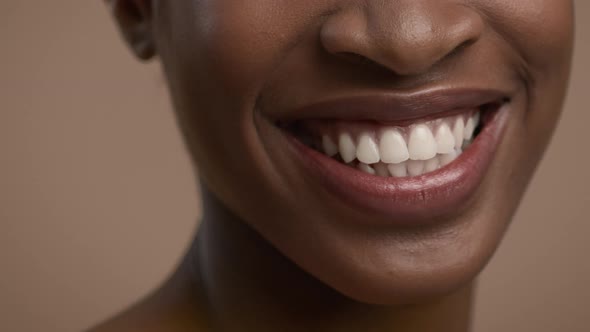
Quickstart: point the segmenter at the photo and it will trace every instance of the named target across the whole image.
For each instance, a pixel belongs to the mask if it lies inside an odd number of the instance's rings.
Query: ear
[[[151,0],[104,0],[109,7],[112,14],[118,25],[123,37],[137,57],[143,60],[148,60],[154,56],[156,52],[152,27],[152,13]]]

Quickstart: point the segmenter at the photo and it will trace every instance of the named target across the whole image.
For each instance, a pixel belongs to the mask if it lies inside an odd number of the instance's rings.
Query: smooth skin
[[[204,212],[199,231],[180,268],[160,289],[127,311],[91,330],[96,331],[415,331],[469,331],[475,278],[492,256],[500,242],[556,126],[567,86],[573,43],[573,1],[562,0],[192,0],[106,0],[126,40],[140,59],[159,58],[166,74],[178,121],[200,178]],[[363,222],[388,218],[352,210],[302,174],[283,153],[284,147],[274,141],[272,119],[296,105],[316,102],[324,97],[388,91],[417,91],[440,86],[502,87],[512,91],[509,122],[492,163],[476,194],[466,207],[442,217],[434,223],[410,228]]]

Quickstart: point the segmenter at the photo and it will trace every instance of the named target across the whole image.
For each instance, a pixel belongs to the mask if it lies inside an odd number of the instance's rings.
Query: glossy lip
[[[401,121],[420,116],[425,117],[451,112],[456,109],[475,107],[498,100],[505,100],[487,120],[482,130],[471,145],[452,163],[436,171],[415,177],[396,178],[392,177],[386,178],[368,174],[344,164],[306,146],[289,133],[281,130],[290,147],[287,152],[306,177],[313,179],[338,200],[354,210],[373,215],[382,216],[374,220],[387,220],[387,224],[408,225],[421,225],[431,223],[443,216],[459,213],[472,201],[478,188],[483,180],[502,138],[510,113],[511,105],[507,94],[489,90],[475,92],[470,90],[441,95],[417,94],[432,97],[416,109],[411,105],[417,105],[417,100],[409,99],[402,102],[383,99],[373,99],[373,105],[387,106],[387,116],[383,117],[385,107],[371,108],[366,106],[360,109],[361,101],[366,101],[370,99],[357,99],[344,110],[336,111],[338,107],[346,104],[345,100],[323,106],[330,106],[320,110],[318,104],[312,106],[299,113],[305,118],[305,113],[316,107],[315,119],[319,117],[357,119],[373,119],[380,122]],[[397,107],[393,113],[390,105],[402,105],[399,115],[388,115],[397,112]],[[463,97],[453,99],[454,95]]]
[[[390,93],[368,96],[354,96],[317,102],[297,109],[288,110],[280,116],[281,121],[312,119],[366,120],[370,120],[382,123],[394,123],[401,125],[420,119],[427,120],[431,118],[438,118],[476,108],[486,104],[507,100],[507,93],[499,90],[487,89],[432,89],[410,93]]]

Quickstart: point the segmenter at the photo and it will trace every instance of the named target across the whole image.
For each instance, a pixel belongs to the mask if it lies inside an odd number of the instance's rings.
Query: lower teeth
[[[380,162],[375,164],[367,164],[360,162],[354,162],[348,163],[348,165],[368,174],[384,177],[405,177],[418,176],[435,171],[449,164],[462,154],[462,149],[458,149],[448,154],[439,154],[433,158],[426,160],[409,160],[401,163],[393,164],[388,164]]]

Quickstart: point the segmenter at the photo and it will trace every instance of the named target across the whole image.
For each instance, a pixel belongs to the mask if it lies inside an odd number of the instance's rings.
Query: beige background
[[[120,42],[101,2],[73,0],[50,1],[28,0],[11,1],[1,0],[0,8],[0,331],[77,331],[110,315],[129,304],[163,280],[180,257],[194,231],[199,210],[197,194],[189,163],[171,113],[161,75],[156,64],[142,65],[134,61]],[[476,332],[512,331],[589,331],[590,303],[590,219],[588,215],[590,203],[590,162],[587,133],[590,111],[587,101],[590,83],[590,1],[578,1],[578,42],[570,94],[560,128],[502,247],[481,278],[475,318]]]

